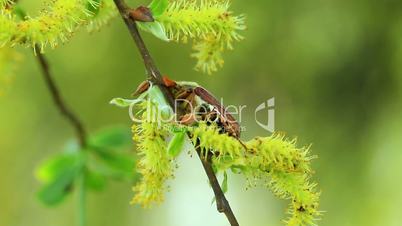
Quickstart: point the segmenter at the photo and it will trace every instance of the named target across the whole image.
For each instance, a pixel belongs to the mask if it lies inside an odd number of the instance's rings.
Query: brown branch
[[[68,107],[62,97],[60,91],[55,82],[50,71],[49,65],[47,60],[44,55],[39,53],[36,57],[42,71],[42,75],[44,79],[49,90],[55,105],[59,110],[62,115],[67,119],[74,129],[81,148],[86,147],[86,137],[87,137],[85,129],[82,122],[80,120]],[[26,15],[25,10],[24,12],[21,8],[18,15],[24,20]],[[19,2],[18,0],[14,0],[14,2],[6,6],[11,7]],[[34,46],[35,51],[41,48],[38,44]]]
[[[231,225],[232,226],[239,226],[239,224],[231,208],[229,203],[226,198],[220,186],[216,176],[213,169],[211,161],[212,155],[213,154],[208,154],[206,159],[202,154],[200,147],[196,147],[196,150],[199,157],[202,163],[204,169],[208,177],[215,196],[216,203],[218,212],[223,213],[225,214],[227,218]]]
[[[136,45],[143,59],[150,81],[158,85],[167,100],[170,104],[173,110],[175,110],[174,104],[174,100],[173,96],[167,88],[163,85],[161,73],[157,68],[150,54],[143,41],[139,32],[135,21],[129,17],[129,11],[130,9],[123,0],[114,0],[115,3]],[[196,150],[202,163],[209,180],[212,188],[214,192],[217,204],[217,208],[219,212],[224,213],[230,222],[231,226],[239,226],[235,216],[232,211],[230,206],[220,186],[212,167],[211,156],[206,159],[202,157],[199,147]]]
[[[79,119],[66,104],[64,100],[61,95],[60,91],[55,82],[50,71],[49,65],[44,55],[39,53],[36,57],[41,68],[43,77],[53,99],[54,103],[59,110],[63,117],[65,117],[73,127],[75,131],[80,145],[83,149],[86,145],[86,132],[82,123]],[[35,47],[37,50],[41,48],[36,45]]]
[[[162,76],[160,72],[156,66],[148,50],[145,45],[144,41],[139,33],[136,23],[130,18],[129,13],[130,8],[126,4],[123,0],[114,0],[115,3],[134,41],[143,59],[149,78],[153,83],[158,85],[167,100],[172,107],[174,106],[174,99],[171,94],[169,90],[163,85]]]

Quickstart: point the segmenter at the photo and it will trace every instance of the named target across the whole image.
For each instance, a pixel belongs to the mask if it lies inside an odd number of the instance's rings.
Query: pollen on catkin
[[[147,120],[147,111],[144,111],[142,117],[143,121],[139,124],[135,124],[132,128],[133,134],[133,139],[136,144],[138,155],[141,157],[137,164],[137,170],[142,176],[141,181],[132,188],[135,194],[131,204],[139,204],[145,207],[149,207],[152,203],[159,203],[163,201],[166,190],[166,182],[168,179],[173,177],[173,168],[174,170],[173,159],[168,154],[167,149],[166,138],[168,134],[165,130],[161,129],[157,122],[152,122]]]
[[[13,1],[11,0],[0,0],[0,7],[2,8],[6,6],[7,5],[9,5],[13,3]]]
[[[194,42],[194,48],[195,52],[192,56],[198,60],[195,68],[204,72],[209,73],[213,72],[223,65],[222,52],[228,49],[232,49],[234,41],[239,41],[243,38],[238,32],[245,29],[244,16],[235,16],[229,9],[230,4],[228,0],[171,0],[167,9],[163,14],[155,19],[165,27],[168,38],[175,41],[180,41],[185,43],[191,38]]]
[[[21,44],[27,47],[32,47],[39,46],[41,53],[47,45],[53,48],[60,43],[66,42],[74,33],[77,29],[83,25],[89,24],[90,28],[104,24],[106,19],[110,18],[114,10],[111,6],[113,0],[46,0],[44,7],[36,17],[26,16],[23,20],[19,20],[12,11],[3,7],[0,10],[0,46],[7,45],[12,46],[17,44]],[[88,7],[89,4],[95,7],[102,7],[103,12],[99,12],[99,16],[95,15]],[[95,21],[91,23],[91,18]]]
[[[108,24],[111,20],[113,18],[118,14],[118,12],[114,3],[112,0],[97,0],[100,2],[94,7],[97,7],[96,11],[91,15],[89,17],[87,28],[89,32],[97,31],[101,29],[104,26]]]
[[[316,184],[309,181],[312,174],[310,162],[315,156],[310,156],[308,147],[297,148],[295,140],[288,140],[282,135],[275,134],[268,137],[257,137],[244,143],[226,134],[221,133],[219,129],[214,125],[208,125],[204,123],[200,123],[199,125],[189,130],[192,135],[192,140],[197,143],[204,153],[209,149],[213,153],[212,161],[214,168],[218,171],[225,171],[228,169],[235,169],[246,176],[249,182],[249,186],[254,186],[259,182],[264,183],[278,198],[291,200],[288,212],[291,216],[285,222],[287,226],[300,226],[315,225],[315,222],[320,215],[318,209],[320,193],[315,190]]]

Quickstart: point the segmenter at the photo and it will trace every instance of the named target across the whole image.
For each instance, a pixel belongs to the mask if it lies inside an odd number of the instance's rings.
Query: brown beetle
[[[178,106],[184,114],[180,116],[180,123],[187,125],[195,123],[199,120],[210,122],[214,122],[221,128],[223,133],[226,133],[236,138],[240,138],[240,128],[239,124],[231,114],[227,112],[225,108],[209,91],[195,83],[191,82],[177,82],[164,75],[163,80],[164,85],[170,90]],[[134,94],[138,95],[146,91],[150,86],[150,81],[145,81],[138,87]]]

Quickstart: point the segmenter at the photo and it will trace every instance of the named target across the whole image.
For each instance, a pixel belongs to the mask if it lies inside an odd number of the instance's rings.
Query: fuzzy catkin
[[[13,3],[13,1],[11,0],[0,0],[0,7],[2,8],[6,6],[7,5],[9,5]]]
[[[202,0],[198,1],[194,0],[171,0],[167,9],[162,15],[155,19],[165,27],[168,38],[175,41],[181,41],[185,43],[190,39],[194,40],[194,47],[195,53],[191,55],[198,60],[195,68],[204,72],[209,73],[213,72],[223,65],[222,52],[228,49],[232,49],[234,41],[239,41],[244,38],[238,32],[245,29],[244,16],[235,16],[229,9],[230,3],[226,0]]]
[[[149,207],[153,203],[159,203],[163,201],[166,188],[166,182],[168,179],[173,177],[173,169],[174,169],[172,156],[168,156],[166,140],[167,133],[159,127],[157,123],[148,121],[147,116],[148,112],[145,111],[142,118],[143,122],[139,124],[135,124],[132,128],[133,134],[133,139],[137,146],[137,151],[140,158],[137,164],[137,170],[142,176],[141,181],[132,188],[135,194],[131,204],[140,204],[145,207]]]
[[[197,141],[203,153],[210,149],[214,154],[212,159],[214,167],[219,171],[225,171],[229,169],[237,169],[248,178],[250,186],[254,186],[258,181],[262,181],[279,198],[291,200],[291,203],[288,209],[290,216],[285,222],[288,226],[294,226],[315,225],[315,222],[320,215],[318,209],[320,193],[315,190],[316,184],[309,181],[312,173],[309,161],[315,157],[309,155],[309,147],[297,148],[295,140],[286,140],[283,135],[279,135],[275,134],[268,137],[257,137],[243,144],[238,140],[225,134],[221,134],[217,128],[213,125],[207,125],[201,122],[199,125],[190,129],[193,142]]]
[[[104,24],[115,14],[112,0],[103,0],[99,1],[93,0],[46,0],[44,8],[40,11],[39,15],[34,17],[28,16],[22,20],[18,19],[11,9],[7,9],[3,7],[0,10],[0,46],[8,45],[12,46],[17,44],[21,44],[28,47],[33,47],[38,46],[43,53],[44,48],[48,46],[54,48],[60,43],[66,42],[74,33],[80,27],[88,24],[92,30]],[[96,15],[88,9],[89,5],[96,7],[101,7],[101,11]]]

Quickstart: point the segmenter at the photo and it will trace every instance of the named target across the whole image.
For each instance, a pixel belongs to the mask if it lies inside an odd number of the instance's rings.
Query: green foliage
[[[128,129],[121,127],[109,127],[111,128],[104,129],[90,137],[89,144],[91,156],[91,160],[88,164],[88,168],[100,177],[129,181],[136,180],[137,176],[133,174],[133,167],[135,163],[135,159],[128,150],[130,149],[131,139],[130,132]]]
[[[85,158],[83,154],[78,152],[73,153],[69,153],[58,155],[44,162],[36,172],[37,178],[44,184],[41,188],[38,193],[38,197],[44,204],[52,206],[57,204],[61,202],[72,190],[74,181],[76,177],[82,170],[84,166]]]
[[[225,170],[223,175],[224,177],[221,187],[223,192],[226,193],[228,190],[228,178],[227,173]]]
[[[137,22],[138,26],[143,30],[149,32],[155,36],[156,37],[164,41],[169,41],[169,38],[167,37],[166,32],[164,27],[160,22],[156,21],[152,22]],[[167,8],[169,3],[168,0],[154,0],[150,3],[149,8],[151,11],[153,18],[156,19],[160,17],[165,11]]]
[[[185,142],[186,135],[186,131],[177,131],[179,132],[175,132],[170,142],[169,143],[167,151],[169,155],[173,157],[177,157],[181,152],[184,146]]]
[[[164,41],[169,41],[169,39],[166,34],[165,29],[162,24],[157,21],[153,21],[155,22],[138,22],[138,27],[145,31],[149,32],[155,36],[156,37]]]
[[[88,148],[83,150],[74,142],[69,143],[66,147],[65,151],[50,158],[43,162],[38,168],[36,172],[37,179],[42,183],[42,187],[38,190],[38,197],[41,202],[47,205],[52,206],[60,203],[74,190],[75,184],[80,178],[85,178],[84,182],[87,189],[99,191],[104,189],[108,180],[118,180],[133,181],[138,177],[132,173],[135,162],[135,158],[127,152],[131,139],[130,132],[127,128],[112,127],[103,130],[90,137]]]
[[[131,143],[130,141],[131,137],[129,131],[124,127],[112,127],[110,128],[104,129],[96,134],[90,138],[90,146],[97,147],[99,147],[107,149],[123,149],[128,147]]]

